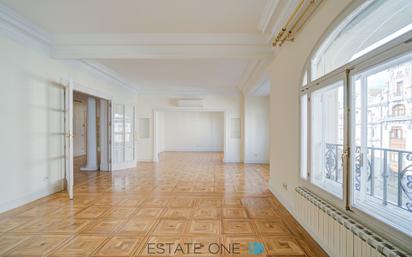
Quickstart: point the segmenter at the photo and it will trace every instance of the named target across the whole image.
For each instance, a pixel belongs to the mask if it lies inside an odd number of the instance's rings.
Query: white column
[[[97,148],[96,131],[97,133],[96,126],[96,102],[95,98],[89,96],[88,98],[87,109],[87,161],[86,166],[80,168],[80,170],[87,171],[94,171],[98,169],[97,164]]]
[[[99,121],[100,129],[100,170],[103,171],[109,171],[108,158],[108,108],[108,104],[106,100],[100,99],[100,123]]]

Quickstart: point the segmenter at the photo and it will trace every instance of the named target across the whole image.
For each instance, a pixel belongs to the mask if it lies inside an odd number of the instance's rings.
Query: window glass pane
[[[307,102],[307,95],[303,95],[302,97],[301,95],[301,142],[300,146],[301,152],[300,156],[301,160],[301,177],[305,179],[307,179]]]
[[[333,32],[324,41],[311,59],[312,81],[335,69],[365,54],[399,36],[411,30],[412,30],[412,1],[408,0],[377,0],[375,1],[367,1],[339,24]]]
[[[394,61],[390,61],[372,69],[353,76],[352,80],[354,111],[352,117],[352,165],[351,169],[353,182],[353,206],[394,226],[412,236],[412,85],[412,53]]]
[[[343,168],[341,158],[343,147],[343,129],[344,121],[343,117],[344,113],[343,104],[344,100],[343,91],[343,81],[339,81],[335,83],[313,92],[311,98],[311,181],[316,185],[342,199]]]

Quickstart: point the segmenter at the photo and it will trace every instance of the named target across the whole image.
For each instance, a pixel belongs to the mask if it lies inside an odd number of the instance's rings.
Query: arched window
[[[401,104],[398,104],[392,107],[392,115],[395,116],[401,116],[405,115],[405,105]]]
[[[412,30],[412,1],[408,0],[379,0],[375,1],[367,1],[348,16],[329,34],[316,51],[312,57],[310,62],[311,70],[311,79],[312,81],[341,66],[364,55],[381,46],[393,39],[411,30]]]
[[[300,176],[307,187],[343,209],[349,206],[352,212],[361,217],[373,220],[372,224],[390,225],[398,239],[412,236],[412,192],[405,184],[405,177],[412,177],[412,172],[408,167],[407,156],[412,156],[412,145],[394,139],[402,138],[405,142],[412,142],[411,114],[405,110],[412,102],[412,93],[406,90],[412,83],[412,0],[371,0],[367,1],[356,1],[346,9],[313,50],[305,66],[301,91],[301,163]],[[403,130],[391,130],[394,125]],[[394,116],[405,116],[401,119],[394,119]],[[391,163],[396,156],[396,166]],[[379,225],[373,229],[381,229]]]

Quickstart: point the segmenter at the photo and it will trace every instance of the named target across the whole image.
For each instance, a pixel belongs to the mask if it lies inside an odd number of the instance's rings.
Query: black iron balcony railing
[[[412,152],[408,151],[387,148],[367,147],[367,158],[365,158],[360,146],[356,146],[354,162],[352,165],[354,172],[354,189],[361,192],[361,184],[366,184],[366,192],[371,196],[382,201],[383,205],[391,204],[412,212]],[[343,145],[339,144],[331,144],[327,143],[325,149],[325,175],[326,179],[332,180],[338,183],[342,183],[343,179],[343,171],[342,162],[340,158],[343,151]],[[362,170],[366,171],[366,175],[365,182],[361,183],[361,174]],[[366,165],[365,169],[361,169]]]

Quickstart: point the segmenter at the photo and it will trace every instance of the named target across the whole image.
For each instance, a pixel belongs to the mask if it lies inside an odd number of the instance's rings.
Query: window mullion
[[[350,130],[351,126],[350,119],[350,102],[351,97],[350,82],[351,84],[350,77],[350,69],[345,70],[344,85],[344,111],[343,115],[344,120],[343,147],[342,159],[343,171],[343,197],[346,210],[349,209],[350,205],[349,199],[350,199],[349,193],[350,191],[349,187],[351,183],[349,183],[350,179],[350,160],[349,156],[350,150]]]

